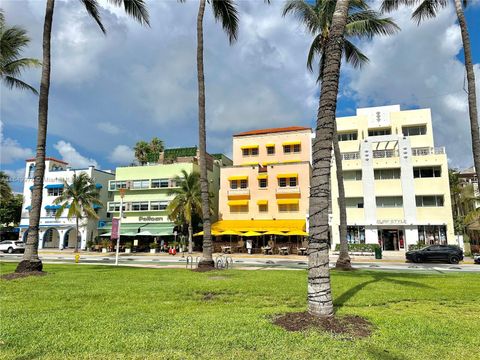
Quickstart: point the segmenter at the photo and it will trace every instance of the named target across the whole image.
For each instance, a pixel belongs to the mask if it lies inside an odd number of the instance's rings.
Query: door
[[[445,256],[444,251],[440,246],[429,246],[425,251],[425,259],[431,261],[436,261],[443,260]]]

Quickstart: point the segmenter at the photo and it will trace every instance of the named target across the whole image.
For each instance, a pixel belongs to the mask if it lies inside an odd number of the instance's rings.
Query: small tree
[[[135,146],[134,149],[135,158],[136,158],[138,162],[142,165],[146,164],[148,160],[149,145],[147,142],[143,141],[138,141]]]
[[[95,184],[94,180],[85,173],[80,173],[79,175],[74,174],[72,183],[70,186],[65,180],[63,193],[54,200],[54,204],[61,204],[60,208],[56,211],[56,217],[57,219],[62,216],[63,212],[68,208],[67,218],[70,219],[75,217],[76,223],[76,231],[75,252],[78,251],[79,225],[79,221],[85,218],[90,219],[99,219],[94,209],[94,205],[101,206],[101,203],[99,199],[99,192]]]

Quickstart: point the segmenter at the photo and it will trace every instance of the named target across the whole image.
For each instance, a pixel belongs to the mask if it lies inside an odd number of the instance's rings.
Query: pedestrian
[[[250,254],[252,253],[252,246],[253,244],[251,239],[247,239],[246,243],[247,253]]]

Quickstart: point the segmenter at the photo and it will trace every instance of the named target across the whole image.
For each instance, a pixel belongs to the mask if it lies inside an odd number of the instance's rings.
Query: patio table
[[[298,248],[299,254],[300,255],[306,255],[307,251],[307,248]]]
[[[231,246],[221,246],[222,252],[222,253],[227,254],[231,254]]]

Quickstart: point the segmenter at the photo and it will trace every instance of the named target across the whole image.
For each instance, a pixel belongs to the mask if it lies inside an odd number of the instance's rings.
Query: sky
[[[74,167],[93,165],[104,170],[132,163],[134,143],[157,136],[169,147],[193,146],[197,144],[196,20],[198,3],[192,0],[181,3],[174,0],[148,0],[151,27],[143,27],[104,0],[100,0],[102,18],[108,33],[105,37],[78,0],[56,0],[52,38],[52,69],[48,124],[47,155],[67,161]],[[206,10],[204,23],[207,133],[208,152],[231,154],[232,135],[237,132],[261,128],[297,125],[314,127],[318,108],[319,88],[315,76],[306,69],[306,56],[312,38],[293,16],[282,17],[283,1],[273,0],[270,6],[259,0],[238,1],[240,22],[238,41],[231,45],[220,24],[215,22],[210,6]],[[400,104],[403,109],[431,108],[436,146],[446,146],[450,167],[463,169],[472,165],[470,130],[461,38],[453,6],[442,9],[438,17],[417,26],[410,18],[412,8],[402,8],[391,15],[402,29],[397,35],[361,41],[353,39],[371,61],[361,69],[354,69],[343,62],[337,112],[337,116],[354,115],[357,107]],[[7,89],[2,84],[0,102],[0,168],[10,174],[14,190],[21,190],[25,159],[35,155],[38,98],[31,93]],[[25,27],[33,41],[22,55],[40,59],[45,1],[37,0],[2,0],[7,24]],[[466,11],[477,81],[477,95],[480,99],[480,0],[474,0]],[[40,68],[24,72],[21,78],[39,88]],[[379,1],[371,1],[372,8],[378,8]]]

